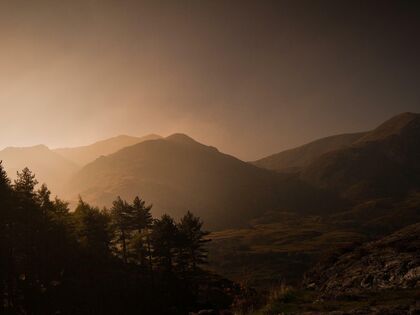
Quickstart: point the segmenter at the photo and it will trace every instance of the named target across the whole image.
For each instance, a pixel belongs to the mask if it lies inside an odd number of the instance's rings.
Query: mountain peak
[[[420,114],[407,112],[396,115],[380,125],[376,128],[359,139],[356,143],[369,142],[375,141],[382,140],[391,136],[401,134],[405,130],[411,126],[417,127],[420,126]]]
[[[167,140],[178,143],[188,143],[192,144],[194,143],[198,143],[197,141],[185,134],[181,133],[176,133],[166,137],[166,141]]]
[[[173,143],[192,147],[197,148],[208,150],[215,152],[219,152],[217,148],[203,144],[197,141],[185,134],[181,133],[176,133],[164,138],[168,141]]]

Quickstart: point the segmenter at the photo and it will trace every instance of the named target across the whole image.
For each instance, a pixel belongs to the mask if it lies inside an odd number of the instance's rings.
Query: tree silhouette
[[[195,271],[198,265],[205,264],[207,261],[207,250],[203,245],[211,240],[205,238],[210,233],[202,230],[203,224],[199,217],[195,217],[189,210],[181,219],[178,225],[180,250],[179,263],[183,266],[183,270],[187,269]]]
[[[161,218],[155,221],[151,235],[151,242],[153,249],[153,255],[156,262],[158,266],[167,272],[172,272],[173,267],[174,259],[176,252],[178,237],[178,230],[173,218],[168,215],[163,215]]]
[[[0,313],[11,314],[133,314],[133,310],[140,313],[153,314],[184,314],[197,307],[200,299],[197,292],[198,282],[207,282],[209,276],[198,278],[197,273],[206,273],[198,267],[206,261],[205,244],[207,232],[203,231],[201,220],[188,212],[178,223],[167,214],[156,220],[151,215],[151,206],[139,197],[135,198],[131,204],[117,196],[110,210],[95,208],[80,198],[75,211],[71,212],[68,203],[56,197],[52,199],[47,185],[43,184],[37,189],[37,180],[28,168],[22,169],[12,185],[0,161]],[[159,303],[154,302],[158,297]]]
[[[92,254],[102,257],[107,255],[110,253],[111,233],[109,228],[110,222],[110,216],[97,208],[91,206],[80,198],[79,197],[79,202],[74,214],[76,225],[77,237],[84,248]]]
[[[123,200],[118,196],[114,202],[110,212],[112,225],[114,229],[115,235],[115,243],[117,252],[121,252],[122,260],[123,258],[124,263],[128,263],[128,243],[131,238],[131,233],[133,226],[133,222],[132,207],[124,200]]]

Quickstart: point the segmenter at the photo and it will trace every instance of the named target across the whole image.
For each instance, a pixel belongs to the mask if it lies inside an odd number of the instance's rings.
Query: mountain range
[[[41,183],[47,183],[49,187],[55,194],[66,195],[65,187],[70,179],[86,164],[93,161],[100,156],[111,154],[127,146],[132,145],[147,140],[161,138],[157,135],[151,134],[143,137],[134,137],[123,135],[97,142],[90,145],[78,147],[57,149],[51,149],[44,145],[39,145],[28,147],[8,147],[0,151],[0,161],[2,160],[5,168],[9,176],[13,179],[16,177],[16,173],[27,166],[36,176],[37,180]]]
[[[154,205],[154,211],[156,215],[166,212],[178,217],[188,209],[201,216],[209,226],[234,226],[273,208],[280,206],[297,210],[302,201],[315,207],[314,199],[322,195],[318,190],[307,185],[296,178],[262,169],[231,156],[220,152],[214,147],[204,145],[183,134],[175,134],[166,138],[146,141],[123,149],[111,155],[99,158],[82,168],[70,181],[68,190],[73,198],[79,194],[88,201],[103,206],[109,206],[117,195],[130,200],[137,194]]]
[[[44,145],[38,145],[36,146],[19,148],[17,147],[10,147],[6,148],[0,152],[0,159],[6,171],[11,179],[16,178],[16,173],[26,167],[30,168],[32,172],[36,175],[37,180],[41,183],[47,183],[57,193],[63,193],[64,184],[80,169],[78,165],[66,159],[62,156],[52,151]]]
[[[154,135],[143,137],[120,136],[82,147],[49,150],[45,145],[26,148],[7,148],[0,152],[0,158],[10,174],[27,165],[33,170],[41,182],[47,182],[53,190],[71,201],[76,201],[79,195],[87,201],[100,206],[110,206],[117,195],[131,200],[136,194],[154,205],[155,214],[166,212],[178,216],[188,210],[195,212],[214,228],[232,227],[262,216],[271,211],[291,211],[304,214],[331,215],[346,214],[358,208],[358,216],[367,203],[383,199],[392,199],[392,204],[401,202],[418,191],[420,187],[420,114],[404,113],[392,118],[371,131],[327,137],[296,148],[278,153],[251,163],[244,162],[232,156],[219,152],[216,148],[202,144],[183,134],[175,134],[165,138]]]
[[[52,150],[55,152],[78,165],[83,166],[93,161],[98,157],[108,155],[118,151],[123,148],[129,146],[142,142],[142,141],[159,139],[161,137],[155,134],[151,134],[141,137],[136,137],[125,135],[121,135],[111,138],[96,142],[90,145],[83,146],[70,148],[59,148]]]

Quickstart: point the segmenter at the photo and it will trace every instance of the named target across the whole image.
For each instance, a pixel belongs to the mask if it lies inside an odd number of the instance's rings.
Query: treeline
[[[75,211],[71,213],[67,203],[57,198],[52,199],[50,191],[44,184],[37,190],[37,182],[30,170],[26,168],[17,174],[17,178],[12,184],[0,163],[0,314],[186,314],[190,311],[202,308],[226,308],[232,301],[227,293],[229,282],[221,280],[199,267],[206,263],[207,254],[204,244],[209,241],[201,220],[188,211],[177,223],[167,214],[156,220],[151,214],[151,207],[138,197],[130,203],[118,197],[110,209],[102,209],[92,206],[80,199]]]

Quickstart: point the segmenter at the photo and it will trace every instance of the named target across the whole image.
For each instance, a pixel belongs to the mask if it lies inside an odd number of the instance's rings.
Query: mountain
[[[189,209],[199,216],[210,226],[231,226],[246,222],[250,218],[263,212],[281,207],[286,209],[309,208],[314,209],[318,203],[323,207],[328,203],[321,193],[315,191],[292,176],[286,176],[262,169],[220,152],[215,148],[201,144],[183,134],[175,134],[163,139],[145,141],[123,149],[111,155],[99,158],[81,169],[70,182],[69,187],[72,199],[79,194],[88,201],[98,205],[109,206],[117,195],[129,200],[139,193],[146,201],[154,204],[155,216],[165,211],[177,217]],[[315,197],[323,202],[314,202]]]
[[[67,160],[60,155],[54,152],[44,145],[36,145],[38,146],[20,148],[16,147],[10,147],[6,148],[0,152],[0,160],[2,160],[6,171],[11,178],[16,178],[16,172],[28,167],[36,176],[37,180],[41,183],[47,183],[49,188],[55,193],[61,193],[64,183],[69,180],[72,175],[80,168],[72,162]]]
[[[301,172],[301,178],[311,184],[321,188],[337,192],[343,197],[358,201],[379,198],[404,196],[411,191],[420,190],[420,114],[408,113],[403,113],[388,120],[372,131],[365,134],[348,147],[326,153],[315,160]]]
[[[108,155],[113,153],[125,147],[133,145],[142,142],[142,141],[158,139],[161,137],[155,134],[151,134],[143,137],[131,137],[133,136],[122,135],[97,142],[90,145],[78,147],[70,148],[62,148],[54,149],[54,151],[69,160],[81,166],[85,165],[93,161],[97,158],[103,155]]]
[[[349,146],[362,137],[367,133],[352,133],[350,134],[344,134],[332,136],[320,139],[298,147],[265,157],[252,163],[257,166],[263,168],[280,172],[296,172],[307,166],[317,158],[325,153]]]

